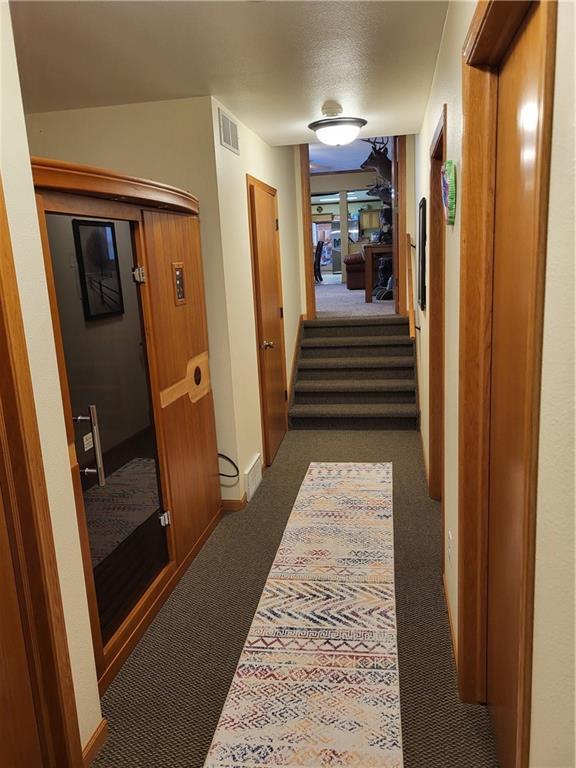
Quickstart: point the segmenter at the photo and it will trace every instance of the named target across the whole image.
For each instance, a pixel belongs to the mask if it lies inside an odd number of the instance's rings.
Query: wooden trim
[[[523,629],[523,642],[519,650],[520,672],[520,703],[518,745],[521,768],[527,768],[529,763],[531,713],[535,571],[536,561],[536,529],[540,408],[545,291],[551,153],[557,30],[557,2],[544,2],[540,5],[545,14],[545,29],[546,39],[541,111],[542,119],[539,126],[537,141],[537,164],[538,182],[536,192],[538,217],[532,224],[535,228],[538,252],[541,256],[538,261],[538,270],[534,280],[533,315],[530,325],[529,347],[530,351],[526,377],[529,383],[530,401],[529,423],[530,443],[525,461],[529,468],[527,496],[525,515],[526,534],[523,542],[525,570],[521,590],[521,610]]]
[[[428,485],[430,497],[437,500],[443,500],[444,470],[444,391],[445,299],[445,233],[446,227],[443,210],[440,183],[440,170],[442,162],[446,159],[447,107],[444,103],[442,113],[435,131],[430,153],[429,228],[429,274],[428,307],[429,339],[429,462]]]
[[[397,289],[397,312],[402,315],[407,315],[407,290],[406,281],[407,277],[406,229],[406,136],[395,136],[395,157],[397,165],[397,175],[395,181],[395,198],[397,209],[397,229],[395,236],[397,247],[397,260],[395,278]]]
[[[223,499],[221,504],[223,513],[229,513],[242,511],[247,505],[247,495],[245,492],[240,499]]]
[[[523,20],[530,9],[539,0],[479,0],[463,48],[464,62],[470,66],[496,68],[502,60]]]
[[[105,198],[121,202],[154,207],[197,215],[199,211],[198,200],[189,193],[171,186],[145,179],[138,178],[103,169],[42,158],[35,157],[31,158],[34,186],[38,189],[46,189]]]
[[[464,118],[462,176],[459,430],[459,587],[458,676],[461,697],[466,701],[482,701],[486,699],[487,541],[488,514],[491,333],[495,170],[496,166],[497,70],[513,38],[533,3],[480,3],[464,48],[463,81]],[[525,461],[530,468],[524,519],[523,554],[525,568],[520,590],[523,641],[519,650],[520,678],[517,743],[519,768],[528,766],[530,729],[538,444],[544,293],[556,35],[557,3],[543,1],[541,8],[545,14],[546,38],[541,114],[536,155],[538,182],[536,190],[538,217],[534,224],[541,259],[535,282],[534,311],[529,331],[530,362],[525,374],[531,402],[529,417],[530,443]],[[499,32],[493,16],[500,4],[514,14],[515,26],[508,19],[506,34]]]
[[[409,333],[411,338],[415,340],[415,320],[414,297],[414,287],[412,261],[412,246],[411,235],[407,232],[406,239],[407,269],[408,299]]]
[[[211,386],[209,362],[209,356],[207,351],[205,351],[187,361],[186,375],[179,381],[160,391],[160,403],[162,408],[167,407],[181,397],[187,395],[192,403],[197,402],[211,391]],[[196,378],[198,369],[200,372],[200,381],[197,382]]]
[[[276,198],[277,198],[277,190],[273,187],[264,182],[259,179],[248,174],[246,176],[247,182],[249,186],[254,186],[258,187],[262,190]]]
[[[108,723],[106,719],[102,719],[98,727],[84,748],[82,756],[83,764],[84,768],[88,768],[96,758],[107,740],[108,736]]]
[[[458,594],[459,608],[458,637],[458,674],[460,697],[467,702],[486,701],[486,600],[488,541],[489,450],[492,296],[497,107],[498,74],[486,68],[474,68],[463,62],[463,116],[460,265],[458,490],[459,496]]]
[[[300,144],[299,149],[300,171],[301,205],[302,211],[304,270],[306,294],[306,319],[316,319],[316,305],[314,271],[314,257],[312,235],[311,192],[309,164],[309,144]]]
[[[196,543],[177,567],[172,560],[157,577],[148,591],[133,609],[105,649],[107,654],[105,671],[99,679],[99,685],[100,695],[104,693],[149,626],[188,568],[193,559],[202,547],[221,519],[221,512],[218,512],[212,519]],[[117,637],[119,642],[114,642]]]
[[[36,193],[41,196],[45,213],[50,213],[79,216],[96,217],[106,219],[115,219],[139,222],[141,218],[141,209],[131,204],[107,199],[44,189]]]
[[[15,269],[12,252],[9,225],[0,181],[0,339],[0,454],[1,481],[4,488],[3,497],[16,574],[40,739],[47,766],[51,768],[77,768],[81,758],[81,743],[63,611],[39,434]]]

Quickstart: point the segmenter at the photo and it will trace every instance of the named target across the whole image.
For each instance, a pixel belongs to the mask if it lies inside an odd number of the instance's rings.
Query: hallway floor
[[[370,431],[292,431],[287,434],[273,466],[265,474],[261,487],[244,512],[226,514],[103,698],[103,710],[110,727],[110,739],[94,764],[95,768],[198,768],[202,767],[264,584],[301,483],[310,461],[393,461],[396,586],[404,768],[497,768],[488,715],[484,707],[459,703],[448,619],[440,575],[440,506],[427,497],[419,434],[415,432]]]
[[[317,318],[380,316],[394,313],[394,301],[379,301],[375,300],[371,303],[365,303],[365,292],[361,290],[348,290],[345,283],[323,282],[315,286]]]

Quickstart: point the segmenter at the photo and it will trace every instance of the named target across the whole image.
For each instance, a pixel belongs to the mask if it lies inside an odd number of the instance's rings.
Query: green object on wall
[[[456,207],[456,171],[454,161],[446,160],[442,165],[441,174],[442,196],[445,217],[447,225],[453,225],[455,221]]]

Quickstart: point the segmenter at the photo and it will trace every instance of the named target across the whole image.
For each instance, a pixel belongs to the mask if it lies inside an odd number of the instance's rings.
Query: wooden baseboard
[[[138,618],[138,622],[134,624],[131,632],[108,665],[99,680],[99,691],[102,696],[156,615],[176,586],[195,556],[212,532],[221,518],[221,509],[210,522],[192,549],[180,564],[175,568],[170,576],[165,582],[155,599]]]
[[[448,596],[448,591],[446,585],[446,577],[443,571],[442,579],[444,595],[446,604],[449,622],[452,645],[455,662],[457,667],[458,661],[457,644],[456,640],[455,629],[452,616],[450,604]]]
[[[241,499],[222,499],[222,512],[235,512],[242,511],[246,507],[247,503],[247,496],[245,492]]]
[[[99,725],[84,748],[82,754],[83,764],[84,768],[88,768],[95,759],[106,742],[108,735],[108,724],[106,719],[102,719]]]

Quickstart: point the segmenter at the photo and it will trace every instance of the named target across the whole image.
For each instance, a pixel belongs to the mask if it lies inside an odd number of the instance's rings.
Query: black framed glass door
[[[87,531],[103,642],[107,642],[169,559],[165,527],[166,517],[162,501],[139,289],[133,278],[134,255],[130,222],[49,214],[46,218],[74,428],[75,447],[80,469]]]

